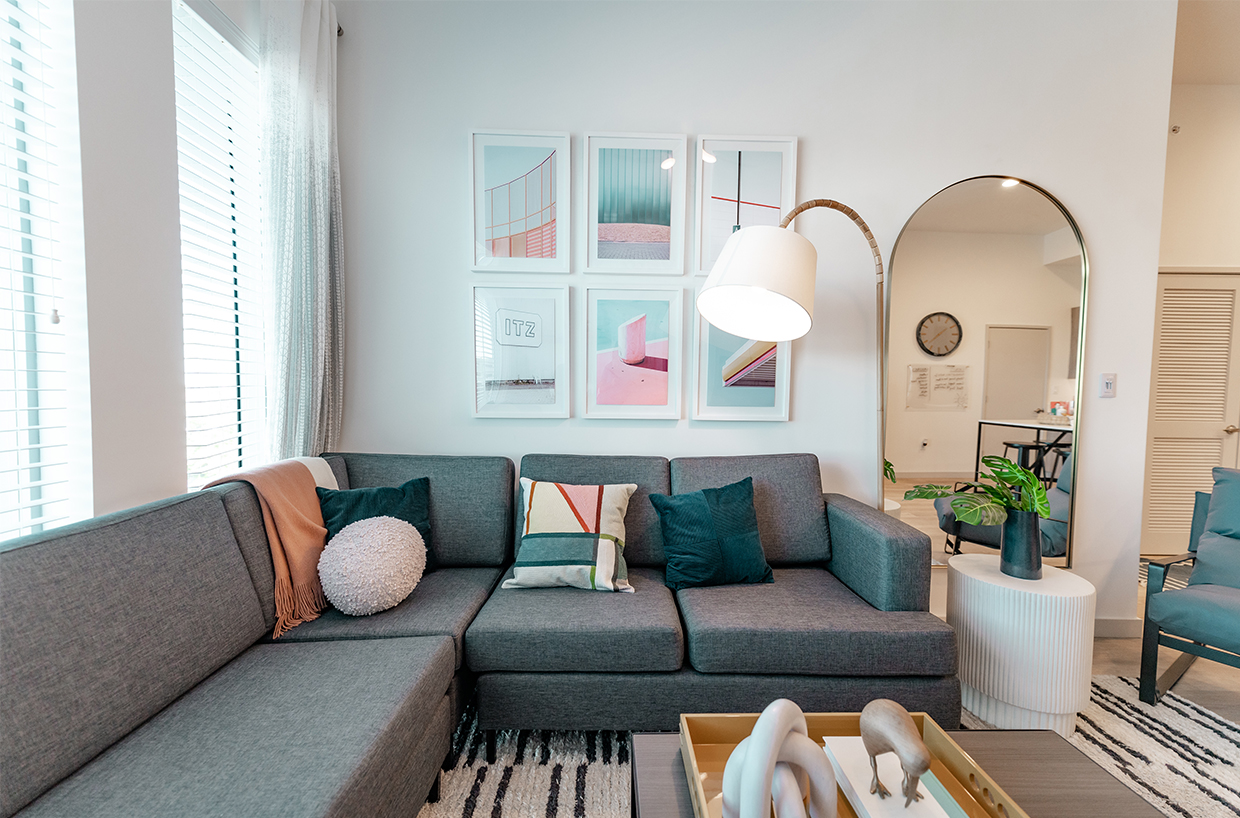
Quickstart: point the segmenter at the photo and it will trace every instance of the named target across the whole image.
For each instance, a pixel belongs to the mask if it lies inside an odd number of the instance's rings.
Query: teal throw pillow
[[[1190,585],[1217,585],[1240,589],[1240,470],[1221,468],[1214,468],[1213,473],[1215,484],[1211,494],[1205,524],[1205,530],[1200,536],[1197,548],[1197,558],[1189,581]]]
[[[650,500],[659,516],[667,561],[665,584],[674,591],[686,588],[738,584],[771,583],[774,578],[761,546],[753,500],[753,478],[725,486],[679,495],[650,494]]]
[[[432,544],[429,511],[429,478],[424,477],[411,480],[398,487],[377,487],[343,490],[316,488],[329,541],[344,528],[353,522],[380,516],[388,516],[405,521],[414,526],[422,537],[427,551],[426,573],[438,567]]]

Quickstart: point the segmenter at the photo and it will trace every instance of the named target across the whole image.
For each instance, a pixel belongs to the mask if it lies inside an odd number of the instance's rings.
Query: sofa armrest
[[[831,557],[825,567],[852,590],[876,608],[886,611],[929,611],[931,542],[928,536],[899,520],[844,495],[826,493],[824,497],[831,547]]]

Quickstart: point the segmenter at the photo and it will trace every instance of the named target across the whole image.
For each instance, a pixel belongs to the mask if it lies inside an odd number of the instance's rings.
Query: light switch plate
[[[1102,373],[1100,376],[1099,396],[1103,398],[1114,398],[1116,395],[1116,383],[1117,373]]]

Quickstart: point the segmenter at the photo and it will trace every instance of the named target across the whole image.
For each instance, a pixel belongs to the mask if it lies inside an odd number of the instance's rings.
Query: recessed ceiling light
[[[665,170],[671,169],[674,165],[676,161],[674,157],[670,157],[661,162],[661,168]]]
[[[1004,180],[1001,184],[1002,187],[1013,187],[1019,184],[1018,180],[1009,178]]]
[[[715,156],[709,152],[703,149],[702,154],[702,161],[708,163],[715,163],[717,160]]]

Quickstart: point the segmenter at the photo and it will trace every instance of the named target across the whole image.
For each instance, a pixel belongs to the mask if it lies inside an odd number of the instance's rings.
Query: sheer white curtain
[[[313,455],[336,448],[340,432],[343,401],[343,297],[341,196],[336,127],[336,57],[337,23],[334,6],[324,0],[285,0],[263,4],[260,85],[264,125],[262,149],[264,177],[269,344],[268,413],[272,454],[276,459]]]

